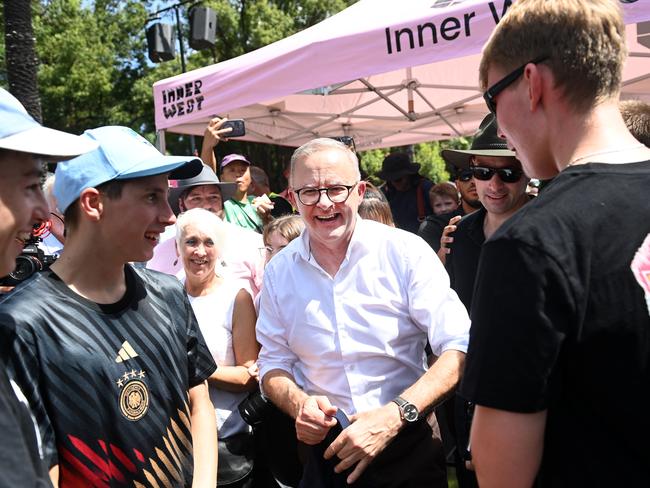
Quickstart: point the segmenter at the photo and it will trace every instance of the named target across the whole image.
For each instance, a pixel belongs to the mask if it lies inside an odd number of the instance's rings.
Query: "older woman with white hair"
[[[185,269],[185,287],[204,338],[219,368],[208,380],[210,397],[215,408],[219,440],[218,486],[245,488],[252,485],[252,475],[254,443],[251,431],[240,415],[237,406],[257,384],[253,367],[260,349],[255,337],[256,314],[251,296],[239,283],[220,274],[221,251],[227,238],[225,226],[216,215],[206,210],[197,208],[184,213],[178,218],[176,242],[178,255]]]

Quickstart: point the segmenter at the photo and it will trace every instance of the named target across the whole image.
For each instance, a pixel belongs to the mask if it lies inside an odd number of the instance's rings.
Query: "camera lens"
[[[37,271],[39,271],[42,269],[42,265],[41,261],[37,258],[33,256],[29,256],[21,255],[16,260],[16,268],[8,275],[12,278],[17,281],[22,281],[28,278]]]

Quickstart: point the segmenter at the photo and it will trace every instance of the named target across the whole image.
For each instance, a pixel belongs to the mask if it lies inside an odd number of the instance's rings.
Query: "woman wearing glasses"
[[[208,380],[210,397],[215,408],[219,440],[218,486],[245,488],[252,486],[252,474],[254,451],[254,442],[250,428],[240,416],[237,406],[257,384],[254,366],[260,348],[255,337],[255,327],[256,315],[251,296],[236,280],[226,278],[219,264],[226,237],[225,225],[216,215],[206,210],[197,208],[183,213],[177,220],[177,252],[185,270],[185,288],[207,345],[219,367]]]

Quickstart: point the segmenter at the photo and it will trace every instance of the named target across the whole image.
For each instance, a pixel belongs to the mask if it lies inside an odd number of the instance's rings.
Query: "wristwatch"
[[[406,421],[410,423],[417,421],[419,417],[419,412],[416,406],[399,396],[391,401],[398,405],[400,412],[401,419]]]

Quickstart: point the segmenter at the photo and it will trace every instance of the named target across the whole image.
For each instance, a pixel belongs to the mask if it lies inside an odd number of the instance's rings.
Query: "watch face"
[[[409,422],[413,422],[417,420],[418,418],[418,411],[416,406],[411,404],[408,404],[404,406],[403,412],[403,416],[405,420]]]

